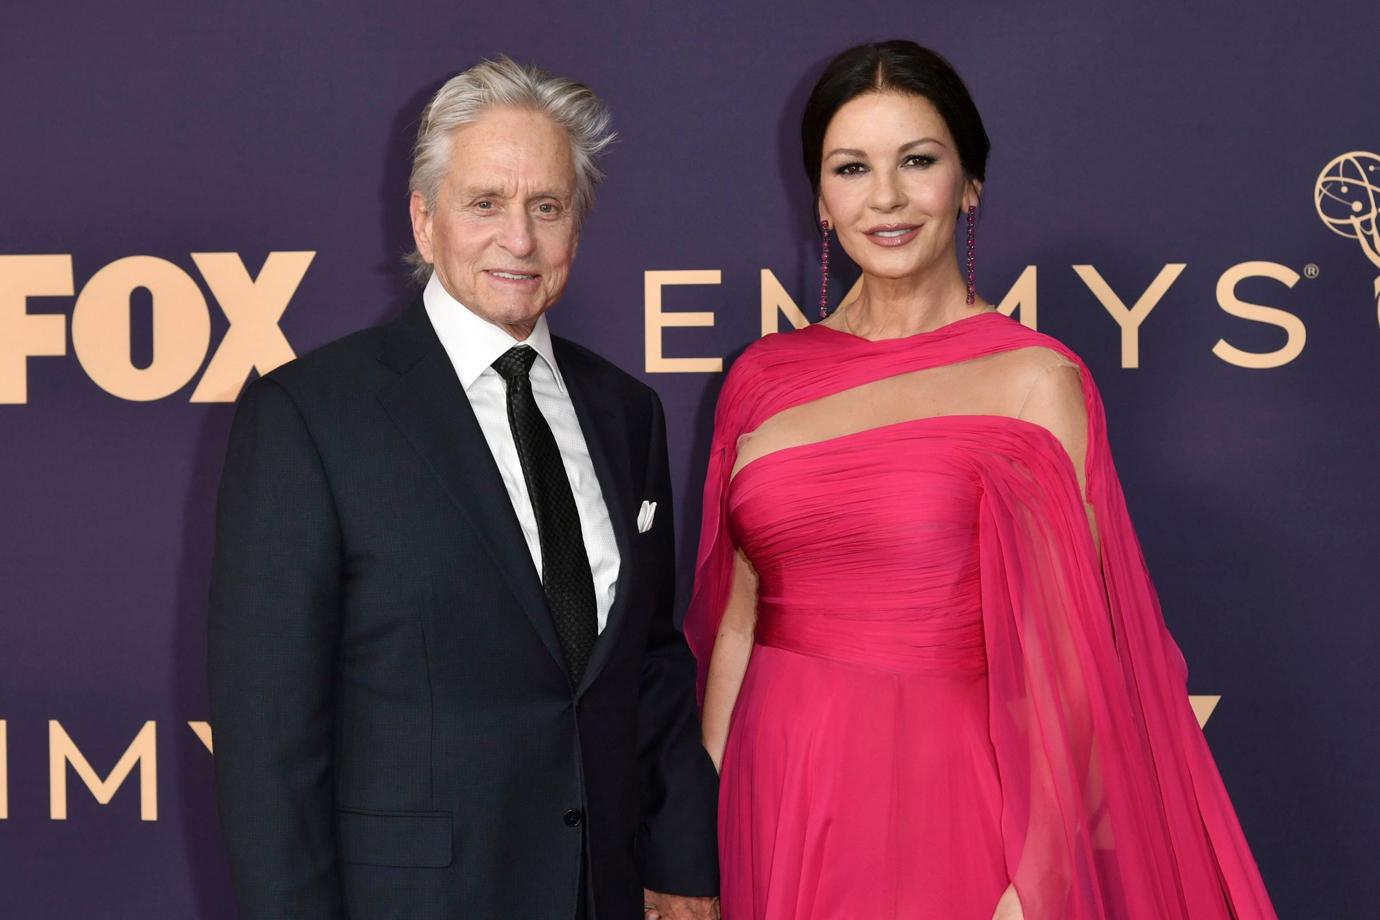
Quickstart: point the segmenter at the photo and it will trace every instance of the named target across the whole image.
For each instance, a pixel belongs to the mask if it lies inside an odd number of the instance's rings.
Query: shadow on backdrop
[[[199,920],[234,920],[236,915],[216,805],[213,756],[186,723],[209,719],[209,693],[206,677],[207,612],[214,533],[213,523],[217,489],[225,455],[234,406],[207,406],[193,444],[189,485],[184,501],[175,604],[173,687],[170,694],[176,721],[163,735],[172,739],[182,844]]]

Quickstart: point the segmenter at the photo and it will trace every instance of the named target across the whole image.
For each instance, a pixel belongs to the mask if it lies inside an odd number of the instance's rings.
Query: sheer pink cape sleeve
[[[1274,918],[1274,911],[1188,699],[1186,663],[1165,626],[1108,448],[1102,402],[1085,365],[1059,342],[1000,317],[939,339],[939,353],[911,359],[901,348],[814,382],[821,355],[800,335],[771,336],[752,346],[730,370],[720,394],[707,473],[694,591],[684,630],[698,660],[700,697],[718,626],[731,586],[734,549],[726,515],[727,488],[739,437],[781,409],[828,391],[905,370],[1033,344],[1053,348],[1079,364],[1089,425],[1085,494],[1099,527],[1100,547],[1094,545],[1072,463],[1057,440],[1042,428],[1013,419],[1007,437],[993,440],[984,459],[979,533],[984,627],[988,655],[989,729],[1002,784],[1006,865],[1028,920]]]

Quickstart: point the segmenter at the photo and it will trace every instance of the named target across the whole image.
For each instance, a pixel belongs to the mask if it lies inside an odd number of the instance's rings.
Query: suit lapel
[[[590,686],[607,663],[625,620],[632,580],[633,518],[629,493],[633,483],[630,460],[629,432],[625,415],[612,408],[608,397],[601,394],[592,370],[580,354],[556,341],[557,359],[586,442],[611,522],[620,558],[620,564],[614,599],[605,627],[596,642],[579,689],[581,693]]]
[[[390,329],[380,359],[400,375],[377,394],[383,407],[439,480],[445,492],[469,521],[507,581],[524,613],[559,666],[565,670],[564,658],[540,580],[496,464],[466,395],[419,299]]]

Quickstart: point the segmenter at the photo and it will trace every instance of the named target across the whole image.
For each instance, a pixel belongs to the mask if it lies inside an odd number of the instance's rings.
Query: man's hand
[[[644,889],[644,920],[720,920],[719,898],[715,897],[691,897],[663,894]]]

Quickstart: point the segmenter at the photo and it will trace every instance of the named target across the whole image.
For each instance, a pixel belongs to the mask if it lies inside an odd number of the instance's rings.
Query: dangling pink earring
[[[975,223],[976,205],[968,207],[967,213],[967,304],[974,304],[976,299],[975,280]]]
[[[821,219],[820,226],[822,234],[821,265],[821,278],[819,316],[822,320],[828,316],[827,308],[829,269],[829,236],[830,226],[827,220]]]

